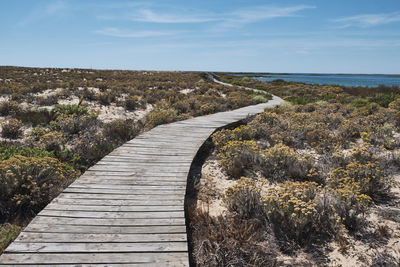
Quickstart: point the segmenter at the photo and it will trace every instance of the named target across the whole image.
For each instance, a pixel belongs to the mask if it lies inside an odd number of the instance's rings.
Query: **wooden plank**
[[[102,205],[83,205],[81,202],[80,205],[75,204],[60,204],[51,202],[46,208],[47,211],[51,210],[66,211],[97,211],[130,212],[139,212],[143,211],[145,212],[168,211],[184,211],[183,205],[157,206],[150,206],[146,205],[136,206],[122,206],[108,205],[105,203]]]
[[[70,253],[78,253],[82,252],[87,253],[106,253],[117,252],[121,253],[136,252],[166,252],[170,251],[175,252],[187,252],[187,242],[177,241],[175,242],[166,242],[130,243],[126,242],[122,243],[72,243],[52,243],[48,242],[42,243],[34,243],[14,242],[8,247],[7,252],[10,253],[16,252],[21,253],[61,253],[67,251]]]
[[[189,266],[187,252],[176,252],[172,253],[46,253],[40,253],[34,254],[30,253],[6,254],[1,257],[0,265],[19,264],[45,263],[48,264],[91,264],[104,264],[109,266],[113,263],[122,264],[122,263],[131,264],[144,264],[144,266],[151,266],[148,264],[158,264],[156,263],[166,264],[163,266]]]
[[[109,184],[105,184],[99,183],[91,184],[73,183],[68,187],[71,188],[76,188],[93,189],[126,190],[149,190],[149,189],[157,191],[158,190],[174,190],[172,191],[186,189],[186,185],[161,185],[157,184],[143,185],[127,185]]]
[[[184,203],[184,199],[170,199],[172,200],[164,199],[151,199],[153,198],[148,199],[128,200],[127,199],[123,200],[119,199],[115,200],[111,199],[103,200],[105,199],[84,199],[84,201],[81,199],[66,198],[62,198],[58,197],[50,203],[53,204],[78,205],[94,205],[96,206],[103,205],[120,207],[131,206],[160,206],[167,205],[165,206],[174,205],[182,205],[182,208]]]
[[[47,224],[57,224],[80,225],[103,226],[107,225],[122,226],[142,226],[155,225],[159,226],[170,225],[185,225],[185,218],[154,218],[124,219],[119,219],[113,218],[109,219],[99,218],[78,218],[60,217],[40,216],[36,216],[33,221],[41,224],[49,223]]]
[[[46,242],[55,243],[61,242],[92,243],[98,243],[102,242],[107,243],[131,243],[138,242],[136,243],[153,242],[182,242],[187,241],[187,237],[186,233],[177,233],[173,234],[165,233],[159,234],[155,233],[151,234],[137,234],[119,233],[113,234],[99,233],[95,234],[83,233],[41,233],[23,232],[18,238],[15,242],[22,243],[48,243]]]
[[[108,189],[99,188],[101,189],[85,187],[87,188],[81,187],[70,187],[66,189],[65,188],[64,193],[74,193],[97,194],[107,194],[130,195],[162,195],[181,194],[185,194],[186,190],[187,189],[172,189],[166,188],[165,190],[159,189],[112,189],[114,188]]]
[[[186,225],[171,225],[157,226],[153,225],[139,226],[122,226],[108,225],[104,226],[100,225],[97,226],[93,225],[79,225],[51,224],[47,223],[43,224],[35,222],[28,225],[24,230],[22,234],[31,232],[36,233],[72,233],[95,234],[166,234],[183,233],[186,235]]]
[[[63,192],[65,193],[60,194],[59,198],[70,199],[100,199],[105,201],[112,200],[151,200],[149,199],[156,200],[179,200],[183,198],[184,194],[163,195],[159,194],[147,195],[130,195],[108,194],[99,194],[71,193],[67,193]]]
[[[154,211],[150,212],[136,211],[126,211],[122,212],[116,211],[99,211],[95,210],[89,211],[77,211],[65,210],[59,211],[61,210],[43,209],[39,214],[39,216],[53,216],[71,218],[98,218],[102,219],[107,218],[107,219],[111,218],[120,219],[141,219],[164,218],[184,218],[184,211]]]

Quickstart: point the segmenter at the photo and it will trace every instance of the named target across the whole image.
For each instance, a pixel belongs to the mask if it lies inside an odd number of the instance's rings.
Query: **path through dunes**
[[[0,265],[75,266],[130,266],[134,265],[153,266],[188,266],[189,262],[184,207],[187,177],[192,161],[200,147],[209,136],[218,128],[245,118],[250,114],[261,113],[264,108],[279,105],[283,100],[275,96],[270,102],[261,104],[159,126],[139,136],[113,151],[92,167],[66,189],[35,217],[32,221],[0,257]]]

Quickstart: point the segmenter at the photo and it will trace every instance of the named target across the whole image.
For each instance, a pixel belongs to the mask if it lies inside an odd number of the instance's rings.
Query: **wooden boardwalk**
[[[37,266],[130,266],[134,265],[151,266],[189,266],[189,261],[184,206],[187,178],[192,161],[203,142],[218,128],[245,118],[250,114],[261,113],[265,107],[277,106],[283,100],[275,96],[270,102],[261,104],[160,126],[138,136],[112,152],[88,170],[40,212],[0,257],[0,265],[16,266],[20,265]]]

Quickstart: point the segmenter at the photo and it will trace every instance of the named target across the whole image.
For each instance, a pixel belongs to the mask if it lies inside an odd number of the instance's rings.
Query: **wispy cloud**
[[[256,6],[249,8],[220,13],[214,13],[191,10],[183,10],[179,13],[173,12],[163,11],[147,8],[143,8],[136,10],[131,13],[126,13],[119,16],[99,16],[100,19],[121,19],[133,21],[152,23],[196,23],[217,22],[226,27],[235,27],[260,21],[283,17],[292,17],[299,16],[298,13],[303,10],[316,8],[315,6],[303,5],[299,5],[282,7],[266,5],[261,6]]]
[[[341,28],[354,27],[360,27],[365,28],[379,25],[391,23],[400,21],[400,12],[397,12],[393,13],[370,14],[364,14],[346,17],[339,18],[334,20],[334,22],[339,23]]]
[[[235,11],[230,14],[226,20],[229,22],[238,23],[253,23],[259,21],[267,20],[277,18],[288,17],[292,17],[299,16],[298,12],[308,9],[312,9],[316,8],[315,6],[303,5],[297,5],[295,6],[284,7],[268,6],[260,6],[239,10]]]
[[[173,14],[163,13],[157,13],[151,10],[147,9],[141,9],[138,13],[130,18],[130,20],[142,22],[161,23],[201,23],[219,20],[219,19],[200,14],[184,15]]]
[[[131,30],[108,27],[94,32],[97,34],[114,37],[123,38],[144,38],[153,37],[166,36],[176,34],[173,32],[151,31],[135,31]]]

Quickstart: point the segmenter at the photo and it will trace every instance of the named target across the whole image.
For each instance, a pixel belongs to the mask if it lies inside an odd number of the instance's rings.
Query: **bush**
[[[40,109],[36,110],[30,109],[22,109],[24,110],[19,110],[16,115],[16,118],[20,120],[25,123],[30,123],[34,126],[41,124],[47,124],[51,121],[55,119],[55,116],[53,112],[49,111],[46,109]]]
[[[264,158],[263,162],[260,166],[261,171],[265,177],[274,182],[281,182],[290,179],[296,180],[299,179],[304,179],[307,175],[308,172],[311,167],[306,160],[301,160],[298,154],[291,148],[282,144],[278,144],[274,146],[265,150],[263,154]]]
[[[113,102],[115,102],[116,98],[116,97],[115,93],[109,92],[103,92],[105,93],[100,93],[98,96],[98,101],[103,105],[109,105]]]
[[[193,255],[196,266],[233,266],[240,267],[244,266],[248,267],[253,266],[280,266],[281,263],[277,260],[278,249],[271,231],[264,222],[256,219],[244,220],[238,217],[224,217],[220,216],[215,218],[208,215],[208,213],[201,211],[195,211],[190,214],[193,244]]]
[[[320,231],[318,220],[317,199],[320,189],[315,182],[287,182],[275,188],[269,188],[262,197],[263,199],[265,211],[268,219],[274,226],[278,237],[287,237],[301,244],[305,244]]]
[[[21,121],[17,119],[11,119],[7,121],[2,123],[2,137],[6,138],[15,139],[19,138],[22,134],[22,126],[23,126]]]
[[[349,163],[345,168],[340,167],[332,171],[329,180],[330,185],[334,188],[340,188],[344,186],[353,185],[358,188],[361,194],[364,194],[376,200],[383,196],[387,196],[387,195],[390,190],[391,183],[389,179],[385,176],[383,171],[378,167],[377,163],[373,162],[364,163],[356,162],[357,161]]]
[[[400,97],[390,103],[388,106],[389,108],[394,109],[398,111],[400,111]]]
[[[88,110],[86,107],[74,104],[63,104],[61,105],[57,105],[53,108],[52,112],[57,116],[64,115],[75,115],[79,116],[86,115],[90,112]]]
[[[15,156],[18,155],[29,157],[35,157],[39,158],[48,157],[55,157],[54,152],[51,152],[37,148],[24,147],[20,147],[11,145],[1,145],[0,148],[0,161],[6,160]]]
[[[4,225],[0,225],[0,256],[6,248],[19,234],[21,230],[21,228],[17,226],[10,224],[2,224]]]
[[[101,133],[83,132],[79,137],[79,139],[75,142],[75,146],[72,150],[72,154],[79,155],[79,163],[82,165],[81,168],[84,169],[91,166],[97,162],[114,149],[112,143]]]
[[[67,185],[77,177],[78,173],[72,169],[69,165],[62,163],[54,158],[47,157],[41,158],[37,158],[21,156],[14,156],[16,157],[0,162],[0,202],[5,203],[7,208],[0,211],[1,213],[9,216],[18,215],[28,217],[39,211],[46,205]]]
[[[139,101],[139,97],[137,96],[129,96],[131,97],[127,97],[125,101],[125,108],[130,111],[135,110],[140,107]]]
[[[12,101],[4,101],[0,103],[0,114],[1,116],[5,116],[12,115],[17,113],[17,111],[21,109],[20,105],[16,102]]]
[[[134,121],[129,119],[125,120],[117,119],[104,125],[104,133],[106,137],[114,143],[118,145],[120,145],[133,138],[140,132],[139,126],[135,125]]]
[[[54,151],[58,152],[62,150],[63,148],[64,136],[61,132],[53,131],[48,133],[47,133],[40,137],[39,141],[42,146],[47,150],[50,151]]]
[[[153,110],[149,113],[146,116],[146,127],[148,128],[152,128],[162,124],[170,123],[174,121],[175,121],[177,114],[176,110],[172,109],[156,109],[158,110]]]
[[[235,185],[227,189],[224,194],[223,200],[229,211],[236,213],[239,217],[243,219],[260,218],[264,217],[262,200],[261,199],[261,187],[253,179],[241,177],[243,178],[239,179]]]
[[[65,115],[63,114],[58,116],[56,120],[51,122],[50,124],[50,128],[54,131],[60,131],[66,134],[72,135],[77,134],[82,131],[98,123],[97,119],[93,116],[89,115],[84,115],[82,116],[74,114],[72,115]]]
[[[250,170],[256,161],[260,160],[259,151],[257,145],[255,141],[230,141],[220,148],[220,152],[218,156],[222,165],[228,174],[233,176],[234,178],[238,178],[244,175],[244,170]]]

